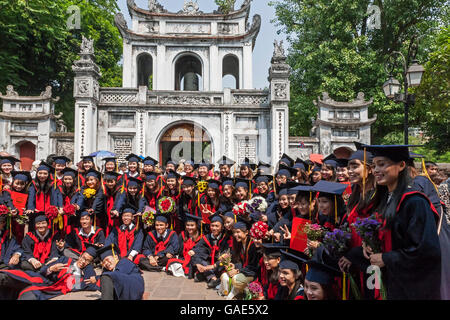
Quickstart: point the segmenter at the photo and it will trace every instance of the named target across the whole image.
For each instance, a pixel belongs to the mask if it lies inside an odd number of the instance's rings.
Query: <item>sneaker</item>
[[[210,289],[216,288],[219,284],[220,286],[220,279],[212,280],[212,279],[208,282],[207,287]]]

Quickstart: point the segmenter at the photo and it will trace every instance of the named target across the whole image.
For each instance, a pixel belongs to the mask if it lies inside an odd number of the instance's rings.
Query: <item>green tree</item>
[[[291,77],[292,87],[292,100],[290,104],[291,135],[307,135],[311,127],[310,115],[318,112],[312,103],[324,90],[337,101],[346,101],[354,99],[359,91],[364,92],[368,98],[373,98],[374,102],[369,111],[370,115],[377,114],[378,119],[372,130],[372,142],[381,143],[385,136],[393,131],[401,132],[403,128],[403,106],[387,100],[382,91],[382,86],[387,77],[384,64],[389,54],[393,51],[406,52],[413,34],[418,31],[426,35],[430,33],[429,28],[437,24],[441,14],[440,7],[445,4],[445,0],[415,0],[409,1],[377,0],[373,1],[365,0],[356,1],[348,0],[278,0],[270,3],[275,7],[277,25],[287,36],[290,46],[288,57],[288,62],[294,70]],[[372,3],[381,9],[381,29],[369,28],[367,9]],[[421,50],[417,56],[421,59],[426,57],[427,51]],[[411,119],[411,124],[416,124],[415,119]]]
[[[88,38],[94,39],[96,61],[100,68],[103,75],[100,81],[100,86],[121,86],[121,68],[118,64],[122,55],[122,42],[120,34],[114,24],[114,14],[119,11],[115,0],[94,0],[86,1],[64,0],[15,0],[11,1],[0,0],[0,41],[2,45],[0,51],[0,91],[3,91],[7,84],[12,84],[21,95],[37,95],[44,90],[46,86],[51,85],[55,96],[61,96],[60,100],[56,105],[56,112],[63,112],[69,130],[73,130],[74,118],[73,80],[74,75],[71,68],[74,60],[78,59],[82,35]],[[73,4],[80,8],[81,20],[80,29],[69,30],[67,24],[72,12],[67,10]]]

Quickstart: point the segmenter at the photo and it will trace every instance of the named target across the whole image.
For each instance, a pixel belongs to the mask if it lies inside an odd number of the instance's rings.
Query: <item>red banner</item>
[[[307,247],[307,236],[305,232],[304,231],[305,225],[310,222],[309,220],[295,217],[293,220],[292,224],[291,235],[290,248],[297,251],[304,252]]]
[[[28,194],[21,193],[13,191],[11,191],[11,197],[14,205],[18,210],[20,215],[22,215],[26,207],[27,200],[28,196]]]

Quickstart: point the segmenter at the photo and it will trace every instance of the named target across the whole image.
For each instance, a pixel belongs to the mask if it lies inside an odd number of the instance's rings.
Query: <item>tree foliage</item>
[[[287,36],[290,45],[288,61],[293,70],[291,77],[291,98],[290,109],[291,135],[308,135],[311,125],[311,115],[318,112],[312,103],[324,90],[336,101],[348,101],[354,99],[358,92],[364,92],[367,98],[373,98],[373,104],[369,110],[370,116],[377,114],[378,121],[372,127],[372,143],[382,143],[386,135],[392,132],[403,132],[403,105],[389,101],[383,94],[382,85],[388,78],[384,66],[389,54],[395,51],[401,51],[406,55],[413,34],[418,33],[422,35],[423,43],[428,43],[433,33],[430,28],[439,24],[445,0],[362,0],[358,1],[346,0],[278,0],[270,3],[275,7],[277,25]],[[380,8],[381,29],[369,28],[367,8],[373,4]],[[422,61],[430,52],[421,46],[417,58]],[[411,117],[411,127],[419,124],[416,118]],[[397,79],[402,79],[397,68],[394,73]]]
[[[48,85],[52,86],[54,95],[62,97],[56,105],[56,112],[63,112],[68,128],[73,130],[74,108],[72,63],[78,58],[82,36],[94,39],[96,61],[100,68],[103,75],[100,81],[100,86],[121,86],[121,68],[118,64],[122,55],[122,42],[120,34],[114,24],[114,14],[119,10],[115,0],[93,0],[87,1],[65,0],[0,0],[0,41],[2,45],[0,51],[0,91],[3,91],[7,84],[12,84],[20,95],[39,95]],[[72,5],[77,5],[80,9],[81,20],[80,29],[68,30],[67,23],[73,13],[67,9]]]

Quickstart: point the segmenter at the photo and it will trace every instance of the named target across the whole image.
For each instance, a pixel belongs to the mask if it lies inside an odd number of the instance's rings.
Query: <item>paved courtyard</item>
[[[143,275],[145,283],[145,288],[144,299],[147,300],[224,300],[224,298],[218,295],[216,290],[208,289],[206,283],[197,283],[192,279],[182,278],[178,278],[168,275],[163,272],[148,272],[144,271]],[[66,295],[62,295],[52,299],[53,300],[95,300],[100,298],[100,291],[95,292],[80,292],[70,293]]]

